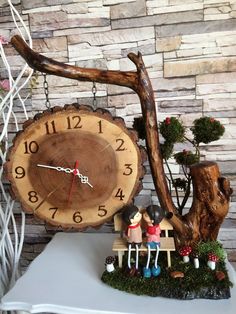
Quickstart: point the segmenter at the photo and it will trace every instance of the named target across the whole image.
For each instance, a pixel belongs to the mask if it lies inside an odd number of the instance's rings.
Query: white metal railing
[[[1,62],[6,70],[7,77],[1,78],[1,72],[0,75],[0,116],[2,128],[1,127],[0,144],[0,192],[1,196],[0,209],[0,298],[12,287],[19,275],[19,261],[22,249],[24,239],[25,219],[25,215],[22,211],[20,214],[20,222],[16,222],[15,216],[13,211],[14,207],[14,202],[7,191],[7,187],[3,182],[3,165],[6,160],[7,152],[11,143],[9,128],[9,122],[14,125],[15,130],[13,130],[11,125],[11,133],[19,130],[17,118],[14,112],[14,101],[16,100],[21,104],[26,120],[28,117],[25,102],[29,95],[23,99],[21,96],[21,90],[29,81],[33,72],[26,64],[19,71],[18,77],[14,78],[12,74],[11,68],[4,50],[4,46],[8,40],[1,35],[1,29],[0,31],[0,54]],[[8,0],[9,8],[15,25],[15,29],[24,39],[28,41],[29,46],[32,47],[32,40],[28,29],[20,15],[10,0]]]

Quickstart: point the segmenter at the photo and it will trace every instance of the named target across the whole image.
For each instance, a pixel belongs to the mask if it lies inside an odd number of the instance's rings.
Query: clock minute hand
[[[40,167],[56,170],[60,172],[73,173],[78,176],[79,176],[79,177],[81,181],[81,183],[86,184],[87,184],[92,188],[94,187],[89,183],[88,178],[87,176],[83,176],[79,171],[78,169],[65,168],[61,167],[52,166],[40,164],[37,164],[38,167]]]
[[[37,164],[38,167],[40,167],[52,169],[56,170],[60,172],[62,171],[67,173],[71,173],[75,170],[68,168],[58,167],[46,165],[41,164]]]

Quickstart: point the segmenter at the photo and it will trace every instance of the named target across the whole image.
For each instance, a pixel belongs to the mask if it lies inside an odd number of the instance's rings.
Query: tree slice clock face
[[[13,192],[17,200],[21,202],[23,208],[26,212],[33,213],[40,218],[52,224],[64,227],[82,228],[99,225],[110,219],[124,205],[131,202],[138,189],[142,172],[141,156],[134,134],[127,130],[121,119],[115,119],[107,112],[89,110],[84,106],[77,108],[71,105],[64,108],[54,108],[53,113],[45,112],[32,121],[27,121],[23,131],[18,134],[10,151],[6,165],[7,176],[10,181]]]

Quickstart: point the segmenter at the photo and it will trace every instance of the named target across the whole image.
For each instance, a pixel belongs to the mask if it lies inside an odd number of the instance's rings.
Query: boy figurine
[[[146,267],[143,268],[143,276],[146,278],[150,278],[152,274],[154,276],[158,276],[160,273],[160,267],[158,264],[157,265],[160,246],[160,236],[161,230],[159,225],[162,220],[165,216],[165,212],[162,208],[157,205],[150,205],[143,214],[143,218],[147,224],[146,233],[147,238],[146,243],[146,245],[148,249],[148,255],[147,260]],[[151,249],[155,249],[156,253],[154,265],[151,270],[149,267],[151,253]]]
[[[134,272],[138,273],[139,255],[139,247],[141,246],[142,240],[142,232],[140,224],[141,218],[142,220],[142,215],[137,207],[133,205],[128,205],[123,208],[122,217],[123,220],[127,225],[126,235],[128,244],[128,268],[130,269],[130,273],[132,272],[131,265],[131,249],[134,245],[135,246],[136,252],[136,259]]]

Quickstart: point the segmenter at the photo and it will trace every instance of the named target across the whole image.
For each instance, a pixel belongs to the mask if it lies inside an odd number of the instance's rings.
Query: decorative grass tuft
[[[232,284],[229,279],[225,265],[222,261],[217,264],[216,270],[212,271],[206,264],[205,260],[200,260],[200,269],[195,269],[192,262],[188,263],[182,262],[181,257],[176,253],[172,254],[172,267],[168,269],[166,267],[167,263],[165,254],[164,252],[160,252],[158,264],[161,266],[161,274],[157,277],[146,278],[142,277],[142,270],[146,261],[146,257],[140,257],[140,269],[141,275],[130,277],[127,272],[126,262],[124,257],[124,266],[121,270],[116,264],[115,266],[116,270],[112,273],[104,272],[101,279],[105,283],[116,289],[139,295],[146,295],[156,297],[165,297],[185,300],[186,299],[202,298],[211,299],[226,299],[230,297],[230,288]],[[174,271],[179,271],[184,273],[184,278],[171,278],[170,273]],[[216,271],[221,271],[225,274],[225,278],[221,281],[216,278]],[[151,267],[154,264],[150,264]]]

